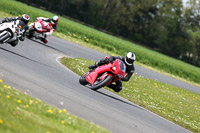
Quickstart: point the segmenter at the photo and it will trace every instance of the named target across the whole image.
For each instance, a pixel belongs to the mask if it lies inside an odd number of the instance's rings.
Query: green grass
[[[1,78],[0,81],[0,133],[64,133],[68,132],[69,133],[105,133],[109,132],[100,127],[94,124],[81,119],[77,117],[72,115],[65,110],[67,109],[58,109],[43,102],[39,100],[26,95],[22,93],[17,90],[11,88],[10,86],[3,84]]]
[[[123,82],[123,88],[121,92],[116,94],[125,98],[132,102],[137,104],[163,117],[177,124],[194,132],[200,132],[200,94],[198,94],[170,85],[159,82],[146,78],[134,75],[130,80],[129,82]],[[74,72],[78,74],[79,75],[81,75],[88,71],[88,70],[87,66],[92,64],[95,62],[79,58],[65,58],[65,57],[60,60],[62,64],[63,64]],[[111,90],[106,87],[107,90],[113,91]]]
[[[200,68],[194,66],[164,55],[154,51],[145,48],[141,46],[125,40],[109,35],[78,23],[70,20],[63,17],[60,17],[60,21],[59,22],[57,31],[65,35],[73,37],[79,39],[84,40],[88,39],[88,43],[95,46],[105,49],[108,51],[117,55],[124,55],[129,51],[133,51],[136,55],[138,63],[139,62],[160,70],[164,72],[170,73],[172,74],[193,82],[200,83]],[[14,15],[17,15],[25,13],[29,14],[31,17],[31,21],[35,21],[34,20],[37,16],[51,17],[55,14],[39,9],[32,7],[22,3],[11,0],[0,0],[0,11],[6,12],[6,13]]]

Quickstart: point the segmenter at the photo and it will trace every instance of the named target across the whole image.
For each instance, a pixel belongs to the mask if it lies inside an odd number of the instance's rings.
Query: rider
[[[59,17],[58,16],[54,16],[51,18],[38,17],[35,19],[40,20],[41,20],[45,22],[51,23],[52,27],[52,29],[48,32],[44,33],[43,31],[43,37],[37,36],[35,37],[38,39],[39,39],[45,43],[46,43],[49,41],[46,39],[47,35],[50,35],[56,30],[58,21],[59,21]],[[29,30],[29,34],[32,34],[35,29],[34,28],[30,28]]]
[[[6,22],[10,22],[18,20],[20,20],[19,23],[20,26],[24,29],[23,34],[19,39],[21,40],[19,41],[24,41],[25,40],[26,32],[29,28],[28,25],[28,21],[29,23],[30,17],[28,15],[24,14],[20,17],[7,17],[1,21],[3,22],[2,23]],[[9,43],[13,46],[16,46],[18,44],[18,40],[14,41]]]
[[[99,66],[106,64],[110,63],[108,62],[113,62],[117,59],[119,59],[123,61],[125,63],[126,67],[126,71],[127,75],[125,76],[126,77],[121,80],[123,81],[127,81],[125,82],[129,81],[129,80],[134,72],[135,70],[134,64],[133,64],[136,58],[135,54],[131,52],[128,52],[126,56],[127,57],[119,56],[117,57],[111,56],[108,58],[102,59],[94,64],[95,65],[89,65],[88,68],[90,69],[94,69]],[[116,81],[116,86],[115,84],[111,84],[107,86],[112,89],[116,92],[117,92],[121,91],[122,87],[122,83],[120,79],[119,81]]]

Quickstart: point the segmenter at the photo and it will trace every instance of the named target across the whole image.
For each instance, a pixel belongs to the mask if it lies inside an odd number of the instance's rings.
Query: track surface
[[[9,45],[0,45],[0,76],[4,81],[4,83],[8,84],[18,89],[59,108],[65,108],[70,112],[78,116],[93,122],[114,133],[133,133],[131,132],[139,133],[143,132],[154,133],[178,133],[176,132],[184,133],[189,131],[154,114],[104,89],[100,89],[99,91],[93,91],[83,86],[79,85],[78,81],[79,77],[75,74],[58,63],[56,59],[61,56],[80,57],[96,61],[104,57],[105,55],[98,52],[55,37],[50,37],[47,46],[27,39],[14,48]],[[163,81],[170,84],[182,87],[185,89],[199,93],[200,92],[200,88],[192,86],[176,80],[142,68],[137,66],[136,67],[136,72],[142,76]]]

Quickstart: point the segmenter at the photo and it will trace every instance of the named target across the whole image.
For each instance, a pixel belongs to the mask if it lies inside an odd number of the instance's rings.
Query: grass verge
[[[73,37],[88,42],[93,45],[107,50],[118,55],[125,55],[127,52],[132,51],[136,54],[138,62],[142,63],[165,72],[170,73],[176,76],[178,76],[187,80],[195,82],[199,84],[200,82],[200,68],[194,66],[164,55],[154,51],[145,48],[141,46],[125,40],[109,35],[78,23],[62,17],[60,17],[59,23],[57,31],[65,35]],[[30,15],[31,17],[31,21],[35,21],[34,20],[37,16],[51,17],[56,14],[54,14],[40,9],[35,8],[19,2],[12,0],[1,0],[0,5],[0,11],[2,11],[13,15],[17,15],[25,13]]]
[[[3,133],[67,133],[65,132],[74,133],[105,133],[109,132],[100,127],[94,124],[81,119],[66,112],[66,109],[58,109],[52,106],[46,104],[39,100],[26,95],[22,93],[17,90],[11,88],[10,86],[3,84],[1,78],[0,81],[0,132]]]
[[[177,87],[159,82],[146,78],[134,75],[130,80],[129,82],[123,82],[123,88],[121,92],[116,94],[125,98],[132,102],[137,104],[163,117],[181,126],[194,132],[200,132],[200,94],[197,94]],[[60,60],[62,64],[63,64],[74,72],[78,74],[78,75],[82,75],[84,73],[88,70],[87,66],[94,63],[95,62],[79,58],[65,58],[65,57]],[[105,88],[109,90],[111,90],[106,87]]]

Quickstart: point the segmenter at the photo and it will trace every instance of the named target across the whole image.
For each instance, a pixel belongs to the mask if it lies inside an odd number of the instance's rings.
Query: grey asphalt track
[[[89,121],[93,122],[114,133],[140,133],[144,132],[153,133],[185,133],[191,132],[171,122],[166,120],[159,116],[122,98],[103,88],[97,91],[93,91],[85,87],[80,85],[78,81],[79,77],[75,74],[57,62],[58,58],[63,56],[80,57],[96,61],[104,57],[105,55],[98,52],[64,40],[51,36],[49,39],[49,43],[46,45],[27,39],[23,42],[22,42],[14,48],[9,45],[0,45],[0,76],[6,84],[8,84],[32,96],[40,99],[59,108],[66,108],[70,112]],[[149,71],[140,67],[136,66],[136,72],[142,76],[155,78],[161,81],[160,76],[153,75],[154,72]],[[166,79],[172,83],[176,82],[176,80],[170,81],[170,77]],[[179,86],[179,80],[176,85]],[[181,82],[181,84],[186,84]]]

